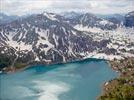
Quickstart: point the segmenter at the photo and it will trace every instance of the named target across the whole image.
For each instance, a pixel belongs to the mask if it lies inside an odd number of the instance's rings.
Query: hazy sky
[[[101,14],[105,14],[122,13],[126,13],[130,11],[134,10],[134,0],[0,0],[0,11],[6,13],[6,14],[23,15],[35,13],[40,13],[44,11],[53,12],[64,12],[73,11],[88,12]]]

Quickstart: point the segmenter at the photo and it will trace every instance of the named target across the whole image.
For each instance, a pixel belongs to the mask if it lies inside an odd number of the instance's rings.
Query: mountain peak
[[[53,13],[43,12],[43,15],[47,17],[49,19],[53,20],[57,20],[56,16],[57,15]]]
[[[125,16],[128,17],[133,16],[134,18],[134,11],[130,12]]]

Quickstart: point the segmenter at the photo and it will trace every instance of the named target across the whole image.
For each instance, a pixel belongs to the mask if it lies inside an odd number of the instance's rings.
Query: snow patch
[[[105,24],[113,25],[113,23],[106,20],[103,20],[99,22],[101,25],[107,25]]]
[[[109,60],[118,59],[122,59],[124,58],[120,55],[107,55],[104,53],[99,53],[93,52],[88,54],[86,54],[88,55],[84,57],[84,59],[91,58],[104,59]]]
[[[53,20],[57,20],[56,15],[52,13],[48,13],[46,12],[42,14],[47,17],[49,19]]]
[[[95,27],[91,27],[85,26],[85,27],[82,25],[77,25],[75,26],[74,27],[74,28],[81,31],[85,31],[89,32],[98,33],[103,32],[103,30],[99,28]]]

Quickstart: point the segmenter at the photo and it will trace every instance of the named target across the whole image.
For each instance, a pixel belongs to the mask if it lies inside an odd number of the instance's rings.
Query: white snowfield
[[[100,41],[105,39],[109,39],[111,40],[111,44],[110,42],[107,46],[109,49],[112,48],[116,49],[117,51],[120,55],[108,55],[104,53],[99,53],[96,51],[95,51],[91,53],[82,53],[80,54],[85,56],[84,59],[87,58],[91,58],[104,59],[108,60],[119,59],[123,59],[125,57],[134,57],[134,54],[130,53],[128,53],[128,51],[133,50],[134,50],[134,46],[129,47],[128,45],[132,43],[134,44],[134,27],[130,28],[127,28],[123,26],[119,26],[117,29],[113,30],[103,30],[99,28],[93,27],[94,28],[88,27],[83,27],[82,25],[79,25],[75,26],[76,29],[87,32],[93,32],[91,33],[85,33],[88,34],[95,40],[93,41]],[[125,51],[125,53],[120,51],[122,49],[126,50]],[[93,33],[95,34],[92,34]]]

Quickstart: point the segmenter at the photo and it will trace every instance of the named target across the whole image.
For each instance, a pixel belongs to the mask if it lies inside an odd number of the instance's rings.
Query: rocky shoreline
[[[115,60],[109,61],[110,66],[111,64],[112,69],[118,72],[119,72],[120,76],[119,74],[119,77],[116,78],[107,82],[103,85],[103,91],[101,95],[102,96],[100,96],[96,99],[101,100],[134,100],[134,57],[131,57],[127,58],[119,60]]]

